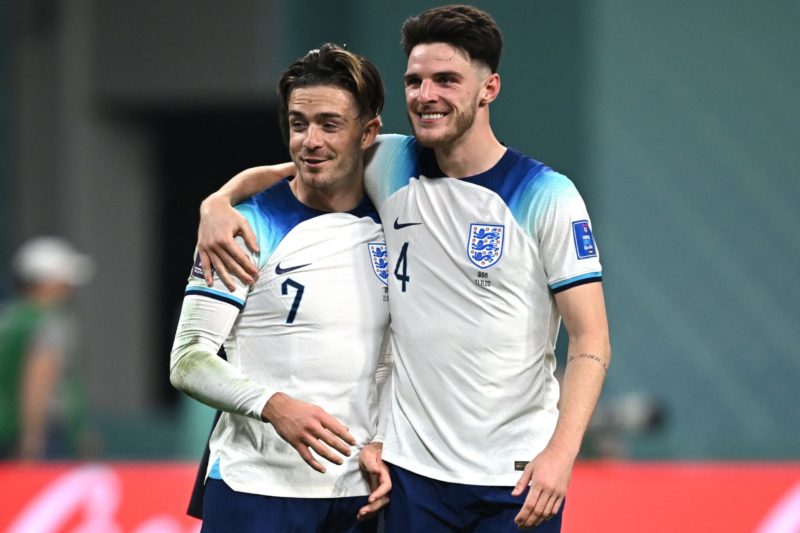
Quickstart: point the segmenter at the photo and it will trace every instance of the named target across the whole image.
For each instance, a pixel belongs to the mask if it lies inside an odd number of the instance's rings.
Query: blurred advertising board
[[[698,532],[707,533],[800,533],[800,463],[657,463],[589,462],[576,465],[568,496],[563,533],[605,532],[622,533]],[[195,465],[187,463],[129,463],[26,465],[0,462],[0,486],[3,494],[0,507],[0,533],[198,533],[200,522],[184,514],[193,482]]]
[[[201,522],[184,514],[194,479],[194,465],[167,463],[143,463],[18,465],[0,463],[0,484],[3,494],[0,507],[0,533],[197,533]]]

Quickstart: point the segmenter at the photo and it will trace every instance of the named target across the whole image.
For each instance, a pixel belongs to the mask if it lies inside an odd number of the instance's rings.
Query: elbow
[[[190,344],[182,348],[177,346],[171,356],[170,373],[169,375],[172,386],[181,391],[193,397],[195,396],[205,374],[210,370],[209,363],[213,363],[217,357],[195,346]]]
[[[171,365],[169,376],[171,385],[175,388],[179,390],[184,391],[185,383],[185,377],[183,373],[178,370],[178,365]]]
[[[175,388],[183,392],[187,392],[189,380],[190,365],[187,365],[187,355],[180,352],[172,352],[169,376],[171,385]]]

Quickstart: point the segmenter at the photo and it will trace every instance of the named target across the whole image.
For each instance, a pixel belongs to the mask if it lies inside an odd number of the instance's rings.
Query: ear
[[[368,148],[375,142],[377,136],[380,132],[382,125],[380,116],[376,116],[370,120],[365,124],[362,136],[361,146],[362,150],[366,150]]]
[[[498,73],[492,73],[485,79],[481,89],[481,96],[479,102],[479,106],[482,107],[486,106],[495,100],[499,94],[501,85],[500,77]]]

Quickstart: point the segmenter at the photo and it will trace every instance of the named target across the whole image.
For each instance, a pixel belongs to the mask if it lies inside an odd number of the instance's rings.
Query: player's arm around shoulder
[[[534,527],[556,514],[563,502],[582,440],[601,391],[611,356],[608,328],[602,285],[599,281],[569,288],[554,295],[569,337],[568,358],[559,405],[559,416],[554,434],[545,449],[527,465],[513,492],[516,496],[522,494],[526,486],[530,485],[530,491],[522,508],[516,519],[516,524],[523,528]]]
[[[254,252],[258,251],[257,241],[249,222],[232,206],[273,185],[283,178],[294,175],[296,171],[294,164],[290,162],[281,164],[255,167],[243,171],[232,178],[220,189],[205,199],[201,204],[197,247],[206,282],[210,287],[213,282],[212,271],[215,271],[228,289],[234,290],[235,284],[231,276],[235,276],[248,285],[254,283],[258,272],[248,259],[246,253],[237,246],[235,238],[240,235],[244,240],[248,249]]]

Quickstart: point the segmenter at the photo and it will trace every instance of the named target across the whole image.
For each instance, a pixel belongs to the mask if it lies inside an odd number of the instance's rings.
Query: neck
[[[497,140],[488,122],[488,117],[485,117],[485,122],[481,123],[476,122],[470,129],[452,143],[445,146],[435,147],[434,151],[439,168],[449,177],[458,178],[470,177],[491,169],[504,155],[506,148]]]
[[[352,182],[345,185],[331,186],[320,188],[309,187],[303,184],[301,176],[298,176],[290,182],[290,188],[297,199],[304,205],[317,210],[331,212],[347,212],[357,207],[364,197],[363,178],[348,181]]]

